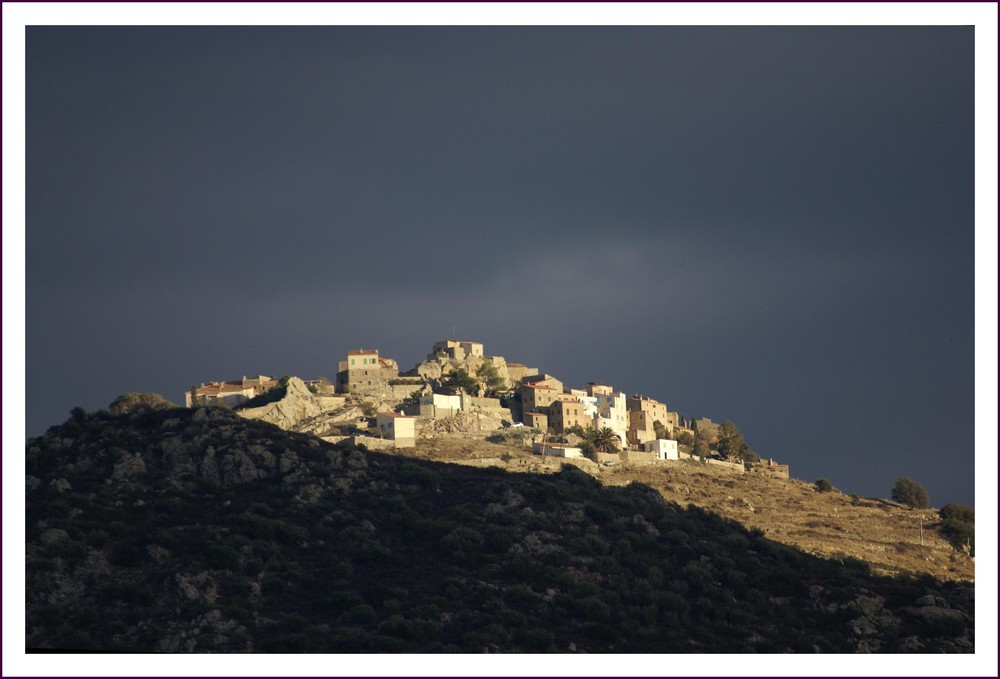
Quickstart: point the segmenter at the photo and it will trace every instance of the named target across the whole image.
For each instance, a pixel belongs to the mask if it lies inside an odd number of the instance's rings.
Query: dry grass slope
[[[741,474],[693,462],[673,462],[656,465],[619,465],[604,468],[589,461],[536,456],[524,449],[465,438],[444,436],[419,442],[416,450],[406,454],[420,458],[476,466],[500,466],[510,471],[554,473],[568,460],[610,486],[623,486],[634,480],[656,488],[668,500],[682,505],[693,504],[762,531],[769,538],[822,557],[854,557],[868,562],[876,573],[927,573],[942,579],[974,581],[975,560],[955,550],[934,528],[940,519],[934,509],[913,510],[885,500],[858,498],[836,491],[820,493],[809,483],[794,479],[785,480],[753,474]]]

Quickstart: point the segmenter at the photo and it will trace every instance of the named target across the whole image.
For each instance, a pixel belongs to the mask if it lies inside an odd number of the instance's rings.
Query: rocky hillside
[[[27,443],[26,639],[30,649],[231,652],[973,652],[974,593],[971,584],[940,581],[928,576],[890,578],[872,574],[863,562],[850,558],[827,560],[798,551],[705,510],[673,504],[644,484],[608,488],[574,467],[547,475],[468,467],[338,447],[221,409],[155,409],[139,405],[121,414],[75,412],[71,419]]]

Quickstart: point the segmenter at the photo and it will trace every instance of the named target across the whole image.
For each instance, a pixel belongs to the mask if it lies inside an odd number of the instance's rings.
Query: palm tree
[[[618,451],[620,441],[618,436],[610,427],[603,427],[595,433],[592,441],[594,448],[598,451],[606,453],[613,453]]]

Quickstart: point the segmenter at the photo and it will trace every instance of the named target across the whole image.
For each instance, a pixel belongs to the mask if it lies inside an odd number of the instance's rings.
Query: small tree
[[[891,499],[895,501],[906,505],[912,508],[927,508],[929,505],[929,495],[924,487],[918,483],[906,477],[902,477],[896,481],[891,493]]]
[[[499,373],[496,367],[491,363],[483,363],[476,371],[477,376],[483,380],[485,384],[485,392],[487,396],[496,397],[500,395],[500,393],[505,391],[507,386],[506,381]]]
[[[446,378],[442,379],[441,386],[442,390],[449,394],[454,394],[463,392],[472,395],[477,395],[479,392],[479,382],[463,368],[458,368],[450,373]]]
[[[756,455],[749,447],[746,443],[742,434],[733,422],[727,419],[719,426],[719,437],[717,449],[720,455],[732,461],[741,462],[751,462],[757,459]]]
[[[825,478],[821,478],[814,481],[814,486],[818,492],[831,492],[834,488],[830,481]]]

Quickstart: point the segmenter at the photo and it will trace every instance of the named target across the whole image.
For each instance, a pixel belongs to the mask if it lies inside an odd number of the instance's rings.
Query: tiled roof
[[[243,392],[251,387],[244,387],[241,382],[228,381],[222,382],[213,382],[196,388],[196,393],[204,395],[217,394],[227,392]]]
[[[350,350],[346,353],[350,356],[355,355],[364,355],[377,354],[379,350],[366,350],[360,349],[362,350]]]

